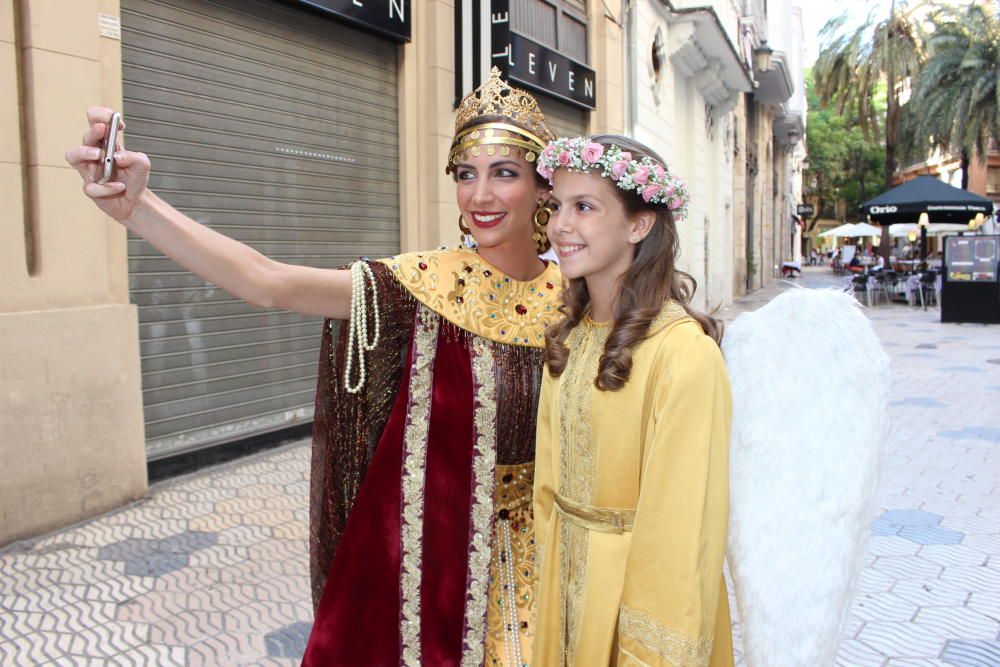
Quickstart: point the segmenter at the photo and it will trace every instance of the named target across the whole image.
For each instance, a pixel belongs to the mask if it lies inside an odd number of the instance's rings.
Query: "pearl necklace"
[[[373,271],[366,261],[356,261],[350,267],[352,287],[347,356],[345,364],[344,382],[347,393],[358,394],[365,384],[366,375],[365,352],[371,352],[376,348],[380,337],[377,285]],[[366,276],[371,286],[372,309],[374,320],[374,336],[369,338],[367,301],[364,283]],[[357,340],[358,372],[358,383],[352,386],[350,381],[355,351],[355,340]]]
[[[508,667],[527,667],[522,658],[519,631],[520,626],[517,611],[516,582],[513,563],[514,557],[511,539],[509,521],[502,519],[499,524],[501,536],[503,543],[497,551],[498,566],[501,588],[501,598],[507,598],[501,601],[504,640],[507,657]]]

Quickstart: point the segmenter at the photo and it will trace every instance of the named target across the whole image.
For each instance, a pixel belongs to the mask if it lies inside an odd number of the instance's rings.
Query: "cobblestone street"
[[[302,442],[153,486],[145,499],[92,521],[5,548],[0,553],[0,665],[298,665],[311,622],[307,549],[309,444]],[[839,665],[1000,666],[1000,326],[940,324],[938,311],[884,303],[865,310],[893,362],[892,427],[889,464],[884,474],[866,562],[841,647]],[[780,282],[754,294],[721,314],[727,319],[767,302],[790,284]],[[825,268],[815,268],[793,282],[819,287],[839,284]]]

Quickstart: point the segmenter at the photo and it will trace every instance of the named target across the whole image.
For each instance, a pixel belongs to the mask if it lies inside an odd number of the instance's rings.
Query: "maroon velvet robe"
[[[458,327],[418,299],[385,264],[371,263],[378,287],[382,341],[368,357],[366,383],[360,394],[350,395],[342,388],[347,327],[333,321],[325,325],[314,426],[311,513],[311,564],[317,613],[303,665],[447,665],[482,664],[490,560],[495,466],[533,462],[535,418],[542,363],[540,347],[500,342]],[[510,281],[473,262],[455,281],[479,270],[488,278],[492,289],[509,289]],[[549,267],[540,285],[552,286],[557,277]],[[511,314],[523,315],[523,305],[510,303]]]

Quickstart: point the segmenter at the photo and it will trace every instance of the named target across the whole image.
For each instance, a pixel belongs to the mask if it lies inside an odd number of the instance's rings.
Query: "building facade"
[[[335,268],[354,259],[454,244],[459,238],[453,180],[443,172],[458,100],[493,64],[534,93],[557,131],[563,134],[627,133],[652,145],[692,187],[691,215],[681,226],[682,267],[700,282],[698,308],[712,308],[770,280],[777,262],[786,258],[787,215],[795,201],[794,91],[802,85],[790,54],[799,47],[766,29],[778,6],[792,22],[791,8],[775,2],[723,0],[707,4],[636,0],[76,0],[0,0],[0,70],[7,79],[0,158],[8,210],[3,230],[0,293],[0,396],[0,544],[83,519],[143,495],[149,462],[309,423],[321,320],[249,307],[179,267],[102,215],[80,192],[79,178],[62,158],[85,128],[85,108],[98,105],[124,110],[127,147],[151,155],[153,190],[193,218],[283,261]],[[788,57],[773,84],[773,66],[754,67],[766,39]]]
[[[643,0],[631,3],[626,16],[626,132],[655,149],[688,184],[691,199],[688,217],[678,223],[681,252],[679,268],[693,276],[699,285],[694,300],[699,308],[710,309],[732,303],[733,265],[729,260],[734,239],[733,232],[738,217],[734,204],[734,111],[741,97],[754,89],[751,74],[738,51],[739,13],[734,3],[667,3],[660,0]]]
[[[800,227],[795,213],[801,200],[802,162],[805,158],[805,125],[806,111],[803,60],[803,34],[801,9],[789,0],[743,0],[740,28],[741,52],[752,68],[755,82],[754,92],[743,97],[736,110],[738,131],[736,149],[743,158],[736,161],[735,198],[745,224],[736,227],[733,250],[734,292],[740,294],[762,287],[780,275],[782,262],[796,260],[799,244],[794,241]]]

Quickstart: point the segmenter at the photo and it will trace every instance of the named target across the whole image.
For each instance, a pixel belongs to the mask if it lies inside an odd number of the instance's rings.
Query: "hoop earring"
[[[552,213],[551,209],[541,204],[535,211],[532,217],[533,233],[532,238],[535,243],[539,254],[546,252],[550,246],[546,232],[546,228]]]
[[[471,230],[460,213],[459,220],[459,227],[462,234],[462,244],[467,248],[472,249],[477,248],[477,244],[471,233]]]

